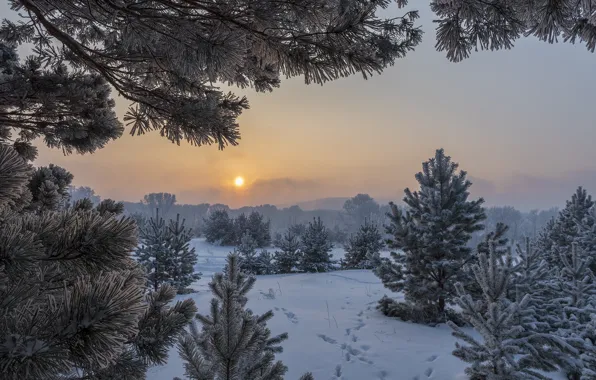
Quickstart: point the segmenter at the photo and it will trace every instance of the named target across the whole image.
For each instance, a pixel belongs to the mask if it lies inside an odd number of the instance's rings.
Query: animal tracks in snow
[[[330,344],[336,344],[337,342],[336,340],[323,334],[318,334],[316,335],[324,341]]]
[[[425,377],[428,379],[432,378],[434,373],[434,368],[430,367],[428,367],[424,372]],[[424,361],[431,363],[436,361],[439,357],[439,355],[435,354],[434,354],[430,356]],[[421,378],[420,376],[416,376],[411,380],[420,380]]]
[[[284,308],[281,308],[282,311],[289,321],[295,324],[299,323],[298,322],[298,319],[296,315],[292,312]]]

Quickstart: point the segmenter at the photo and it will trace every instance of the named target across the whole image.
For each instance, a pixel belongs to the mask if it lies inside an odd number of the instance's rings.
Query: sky
[[[285,204],[327,197],[344,197],[367,193],[383,202],[402,199],[404,187],[415,187],[414,175],[437,148],[442,148],[471,176],[473,197],[483,196],[489,205],[512,205],[524,210],[562,205],[580,184],[596,195],[596,160],[593,94],[596,83],[594,68],[596,57],[582,46],[561,43],[552,45],[531,38],[519,40],[513,50],[473,53],[471,58],[460,63],[451,63],[435,48],[433,13],[424,4],[419,22],[425,32],[422,44],[405,58],[368,80],[356,75],[323,85],[305,85],[302,78],[285,79],[279,88],[267,94],[230,89],[249,98],[250,107],[239,119],[242,137],[239,146],[220,151],[215,147],[177,146],[153,133],[142,136],[125,136],[92,155],[64,157],[61,151],[41,147],[36,165],[59,164],[74,174],[76,185],[90,186],[103,198],[137,201],[150,192],[175,192],[180,203],[226,203],[233,207],[263,204]],[[235,176],[244,176],[247,185],[240,189],[232,187]],[[128,104],[117,98],[118,115],[122,116]],[[404,12],[392,7],[396,15]]]

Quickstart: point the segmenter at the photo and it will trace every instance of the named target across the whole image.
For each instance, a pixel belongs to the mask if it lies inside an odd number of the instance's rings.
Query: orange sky
[[[37,164],[57,163],[75,174],[75,184],[91,186],[103,197],[138,201],[144,193],[160,191],[175,192],[182,203],[221,202],[234,206],[265,203],[282,204],[331,196],[350,196],[362,191],[384,199],[400,199],[404,186],[413,185],[413,174],[420,170],[420,164],[441,147],[478,181],[477,192],[498,203],[526,204],[530,207],[542,207],[562,202],[576,185],[596,183],[596,151],[593,146],[596,136],[593,119],[592,102],[596,79],[593,72],[595,57],[580,46],[551,45],[531,40],[520,41],[513,51],[476,53],[472,58],[459,64],[449,63],[442,54],[434,51],[432,15],[426,11],[421,13],[425,32],[423,45],[382,75],[367,81],[357,76],[320,86],[303,84],[300,78],[283,81],[281,87],[268,95],[230,89],[239,94],[247,94],[251,107],[240,118],[242,138],[239,146],[219,151],[214,147],[175,146],[154,133],[138,137],[125,136],[93,155],[64,157],[60,151],[41,148]],[[247,186],[239,191],[232,188],[233,179],[239,175],[245,176]],[[125,105],[118,103],[121,116]]]

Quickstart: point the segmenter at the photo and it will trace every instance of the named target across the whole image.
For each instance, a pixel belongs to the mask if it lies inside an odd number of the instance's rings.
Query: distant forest
[[[368,220],[380,226],[387,224],[388,204],[380,204],[366,194],[359,194],[346,200],[342,210],[328,210],[324,209],[304,210],[297,205],[281,208],[270,204],[232,209],[228,205],[203,203],[194,205],[178,203],[175,194],[165,193],[146,194],[140,202],[124,202],[125,214],[140,220],[151,217],[158,208],[160,215],[166,219],[175,219],[178,214],[186,221],[186,225],[191,228],[196,237],[202,237],[206,219],[211,211],[225,209],[232,219],[243,213],[247,215],[254,211],[263,215],[270,223],[272,237],[294,225],[307,223],[319,217],[331,233],[332,240],[337,244],[343,244],[351,233],[355,232],[359,226]],[[510,206],[496,206],[486,208],[485,230],[475,234],[470,244],[476,245],[487,231],[493,231],[498,222],[510,226],[506,236],[512,243],[519,242],[525,237],[535,238],[546,224],[558,214],[559,209],[555,207],[545,210],[534,210],[523,212]],[[82,198],[89,198],[95,203],[99,203],[101,199],[90,187],[72,187],[70,193],[72,202]]]

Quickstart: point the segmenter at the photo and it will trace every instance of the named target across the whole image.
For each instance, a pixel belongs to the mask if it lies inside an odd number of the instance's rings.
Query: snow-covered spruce
[[[240,244],[234,249],[234,253],[238,255],[239,261],[239,265],[242,271],[248,274],[257,274],[259,269],[258,257],[257,252],[257,244],[256,242],[248,231],[245,231],[240,241]]]
[[[190,247],[190,242],[193,236],[193,231],[185,226],[185,220],[181,218],[178,213],[175,220],[170,220],[167,229],[166,249],[173,256],[173,265],[171,273],[171,285],[176,288],[179,294],[190,292],[189,287],[191,283],[200,279],[201,273],[195,272],[194,267],[197,262],[197,258],[195,249]]]
[[[326,272],[332,269],[333,262],[331,252],[333,246],[329,238],[328,231],[319,217],[309,223],[304,233],[301,237],[301,257],[298,265],[298,269],[305,272]]]
[[[179,293],[186,293],[189,285],[200,278],[200,273],[194,273],[194,267],[197,261],[194,249],[189,248],[189,242],[192,237],[192,232],[184,226],[184,221],[180,221],[179,215],[168,223],[162,217],[157,209],[154,217],[150,218],[145,224],[139,227],[140,244],[135,253],[139,263],[145,268],[149,286],[155,291],[163,284],[168,284],[176,288]]]
[[[374,259],[369,258],[378,256],[382,248],[384,247],[383,238],[376,225],[368,220],[365,220],[363,225],[361,225],[358,231],[349,238],[348,242],[344,247],[346,252],[344,260],[344,268],[371,269],[374,267]]]
[[[236,242],[236,237],[234,223],[234,219],[230,218],[226,210],[217,209],[209,213],[208,217],[204,220],[205,226],[204,235],[209,243],[223,245],[234,245]]]
[[[513,269],[514,277],[513,282],[515,287],[516,299],[521,300],[525,294],[531,294],[533,302],[539,302],[543,305],[549,295],[545,294],[545,290],[544,282],[548,280],[551,273],[545,260],[543,253],[539,251],[531,241],[530,238],[526,238],[524,248],[520,244],[516,245],[516,250],[517,262]]]
[[[283,235],[279,236],[275,243],[278,250],[275,251],[274,256],[276,271],[279,273],[289,273],[293,271],[298,264],[300,257],[299,249],[301,244],[299,236],[296,232],[295,228],[289,227]]]
[[[457,343],[453,355],[472,365],[464,371],[472,379],[514,380],[549,379],[537,370],[544,370],[540,354],[548,343],[572,350],[566,343],[552,336],[527,331],[519,321],[533,317],[533,311],[529,306],[531,295],[526,295],[518,302],[513,302],[507,299],[506,294],[512,279],[513,265],[510,253],[503,259],[496,249],[494,243],[490,243],[488,254],[480,251],[478,263],[473,268],[476,280],[482,289],[486,312],[483,304],[466,293],[461,282],[455,285],[458,296],[455,300],[465,318],[483,338],[481,342],[451,322],[447,322],[454,331],[453,335],[467,343],[463,345]],[[532,326],[528,322],[524,326]]]
[[[578,348],[580,355],[581,363],[572,362],[565,369],[570,379],[593,379],[596,372],[596,333],[594,329],[596,322],[596,278],[589,268],[591,260],[579,247],[577,243],[572,243],[570,254],[566,252],[558,252],[562,268],[551,282],[552,297],[549,301],[550,309],[557,313],[551,312],[551,324],[556,329],[556,333]]]
[[[249,214],[247,219],[247,223],[248,231],[253,239],[256,241],[257,247],[261,248],[270,245],[271,241],[270,225],[270,221],[265,219],[263,215],[258,212],[254,211]],[[237,231],[238,236],[241,236],[239,231]]]
[[[596,206],[593,206],[586,214],[583,219],[577,221],[578,227],[579,228],[577,241],[582,250],[593,257],[590,264],[591,273],[596,273]]]
[[[541,250],[547,255],[546,258],[551,267],[561,268],[559,258],[559,252],[566,252],[570,255],[572,242],[583,242],[582,236],[582,228],[578,225],[587,218],[594,204],[591,197],[584,188],[580,186],[572,196],[570,200],[566,201],[566,205],[564,209],[560,211],[558,215],[553,222],[549,224],[541,234],[538,244]],[[581,246],[583,248],[590,251],[590,247]]]
[[[451,161],[450,157],[445,155],[443,149],[438,149],[434,157],[423,163],[423,171],[415,175],[421,189],[413,192],[406,188],[404,200],[406,207],[405,211],[400,210],[395,204],[391,204],[390,224],[387,228],[387,232],[394,237],[389,243],[390,248],[402,250],[404,253],[392,253],[391,258],[385,258],[377,263],[375,272],[381,279],[386,287],[394,291],[403,291],[406,302],[411,304],[412,308],[421,309],[436,321],[443,321],[445,309],[455,293],[453,284],[466,279],[462,267],[470,260],[471,250],[467,245],[472,233],[483,228],[482,221],[485,217],[482,207],[483,199],[468,201],[470,182],[466,178],[466,172],[461,171],[457,174],[458,164]]]
[[[271,333],[266,324],[273,316],[271,310],[262,315],[255,315],[246,307],[247,299],[246,295],[253,288],[256,278],[243,273],[240,268],[238,255],[232,254],[227,257],[227,264],[223,273],[217,273],[209,285],[214,297],[211,302],[210,315],[196,315],[202,326],[201,332],[195,323],[191,324],[190,331],[181,338],[178,345],[179,353],[184,363],[186,377],[191,380],[282,380],[288,368],[280,361],[275,361],[275,354],[282,351],[281,343],[289,337],[286,333],[271,337]],[[312,374],[305,374],[300,380],[312,380]]]

